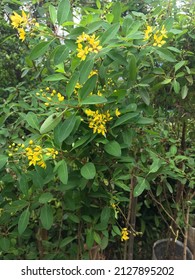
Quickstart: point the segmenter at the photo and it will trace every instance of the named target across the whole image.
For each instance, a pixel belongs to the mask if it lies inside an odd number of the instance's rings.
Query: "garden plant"
[[[195,72],[194,44],[195,32],[194,4],[187,0],[185,4],[173,2],[150,1],[143,7],[135,4],[143,1],[95,1],[79,5],[78,1],[60,0],[62,1],[14,1],[14,9],[7,3],[5,22],[13,28],[15,40],[23,44],[21,55],[22,67],[20,66],[21,76],[17,85],[4,87],[0,97],[0,253],[0,259],[134,259],[151,258],[152,244],[157,238],[170,237],[174,240],[180,239],[187,245],[187,232],[195,203],[195,167],[194,154],[195,123],[194,118],[195,92],[193,83]]]

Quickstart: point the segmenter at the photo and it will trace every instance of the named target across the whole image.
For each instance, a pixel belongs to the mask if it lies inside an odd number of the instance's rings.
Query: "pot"
[[[195,227],[191,226],[189,226],[188,233],[188,238],[187,242],[188,246],[191,251],[193,255],[193,259],[195,259]]]
[[[174,248],[174,252],[173,253],[173,248],[170,248],[170,245],[172,241],[171,239],[163,239],[155,242],[153,246],[153,250],[152,259],[155,260],[167,260],[171,259],[178,260],[183,260],[183,253],[184,247],[183,243],[177,240],[177,241],[173,243]],[[188,260],[192,260],[193,258],[193,257],[192,253],[188,247],[187,246],[186,259]]]

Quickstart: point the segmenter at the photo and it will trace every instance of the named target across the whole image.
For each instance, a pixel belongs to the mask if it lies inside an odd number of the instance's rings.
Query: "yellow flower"
[[[57,95],[59,101],[62,102],[64,100],[64,96],[62,96],[59,92]]]
[[[83,32],[82,35],[80,35],[77,39],[76,43],[78,44],[82,42],[86,42],[89,38],[89,35]]]
[[[77,53],[78,51],[77,58],[78,56],[81,60],[85,60],[88,53],[92,52],[97,53],[98,53],[101,48],[103,47],[98,44],[100,43],[94,35],[91,36],[83,32],[82,35],[78,36],[76,41],[77,45]]]
[[[98,71],[96,70],[92,70],[89,75],[88,78],[92,77],[94,75],[98,75]]]
[[[10,18],[12,22],[11,24],[13,25],[13,28],[18,28],[22,26],[26,26],[28,23],[28,17],[24,11],[22,9],[22,16],[21,16],[15,12],[12,13],[14,14],[10,16]]]
[[[23,42],[25,40],[26,34],[25,30],[22,28],[18,28],[19,36],[19,40],[20,38]]]
[[[119,112],[118,107],[115,111],[115,114],[118,118],[119,116],[120,114],[121,116],[120,110]]]
[[[129,235],[128,237],[129,234],[127,230],[127,228],[123,228],[121,232],[121,241],[125,241],[129,239]]]
[[[77,57],[84,61],[85,60],[87,55],[89,52],[89,48],[87,46],[83,49],[84,48],[78,48],[77,50],[78,52]]]
[[[49,156],[51,156],[54,160],[56,157],[57,154],[58,156],[58,151],[57,151],[53,148],[46,148],[46,155]]]
[[[163,39],[163,35],[157,36],[157,34],[154,34],[154,41],[153,46],[157,46],[160,47],[167,42],[164,40]]]
[[[89,128],[93,128],[93,133],[103,134],[101,135],[106,136],[107,129],[106,127],[106,123],[112,119],[112,117],[110,115],[109,111],[108,111],[104,113],[99,113],[99,110],[93,111],[89,109],[87,109],[86,108],[85,113],[88,117],[89,123]]]
[[[145,31],[144,30],[145,35],[144,40],[148,40],[150,36],[150,35],[152,32],[152,26],[148,25],[147,26],[147,27]]]
[[[161,30],[160,31],[160,32],[164,38],[168,38],[166,34],[167,32],[167,31],[164,25],[163,25]]]
[[[13,28],[17,28],[21,25],[22,21],[22,17],[18,14],[15,12],[12,13],[14,14],[10,16],[11,21],[12,21],[11,25],[13,25]]]
[[[24,11],[23,9],[22,11],[22,23],[23,25],[27,25],[28,21],[28,17]]]

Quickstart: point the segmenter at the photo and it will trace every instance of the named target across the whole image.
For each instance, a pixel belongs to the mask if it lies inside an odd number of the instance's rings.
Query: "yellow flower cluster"
[[[107,132],[106,126],[107,122],[108,122],[113,119],[112,118],[110,115],[109,111],[108,111],[104,113],[100,113],[99,110],[93,111],[89,109],[86,109],[85,112],[86,116],[87,115],[89,123],[89,128],[93,128],[93,133],[103,134],[101,135],[106,136],[106,132]]]
[[[44,104],[44,105],[48,107],[49,106],[52,104],[53,104],[59,101],[60,102],[64,101],[64,97],[65,98],[62,94],[58,92],[54,89],[51,89],[48,87],[47,86],[44,92],[41,88],[40,92],[42,93],[37,92],[36,95],[39,96],[41,95],[42,97],[46,98],[47,103],[46,101]]]
[[[55,159],[57,154],[58,154],[58,150],[57,152],[54,148],[47,148],[43,149],[42,147],[38,145],[34,145],[33,141],[31,140],[29,141],[29,145],[25,150],[25,154],[29,161],[29,166],[34,165],[34,166],[37,165],[43,168],[46,168],[45,156],[50,157],[54,159]]]
[[[153,47],[154,46],[162,47],[166,42],[164,39],[164,38],[168,38],[166,34],[167,34],[167,31],[164,25],[162,26],[161,30],[158,30],[153,34],[153,29],[149,24],[144,32],[145,33],[144,40],[149,40],[152,35],[153,35]]]
[[[81,59],[81,60],[85,60],[87,55],[92,52],[94,53],[98,53],[102,48],[103,47],[99,45],[100,43],[100,41],[93,35],[91,36],[83,32],[77,39],[76,44],[77,42],[77,57]]]
[[[129,238],[128,234],[129,235],[127,228],[123,228],[121,231],[121,241],[127,241]]]
[[[17,14],[19,13],[13,12],[14,13],[10,16],[11,22],[11,24],[15,30],[16,28],[19,34],[19,40],[20,38],[23,42],[24,41],[26,36],[25,28],[30,25],[33,25],[38,26],[38,23],[36,23],[35,19],[32,19],[30,20],[28,15],[22,9],[22,15]]]
[[[8,146],[9,150],[8,152],[8,156],[11,157],[16,153],[18,152],[20,148],[24,148],[26,146],[24,144],[18,143],[12,143],[12,144]]]

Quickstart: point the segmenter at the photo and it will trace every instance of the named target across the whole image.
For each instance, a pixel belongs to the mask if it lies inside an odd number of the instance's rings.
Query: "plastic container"
[[[153,250],[152,259],[155,260],[167,260],[171,259],[178,260],[183,260],[183,254],[184,246],[182,242],[178,241],[177,240],[174,244],[174,252],[168,249],[169,246],[172,241],[169,239],[163,239],[155,242],[153,246]],[[188,260],[192,260],[193,258],[193,257],[192,253],[188,247],[187,246],[186,259]],[[174,257],[174,258],[172,257],[173,255]]]

